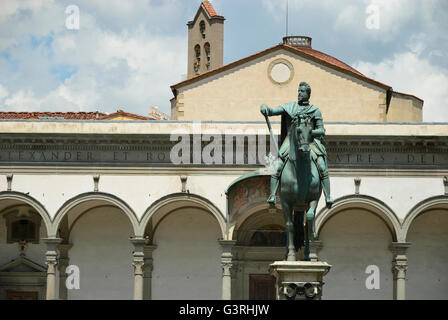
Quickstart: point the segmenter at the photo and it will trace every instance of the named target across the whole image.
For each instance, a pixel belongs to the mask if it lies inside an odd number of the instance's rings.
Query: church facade
[[[312,258],[328,262],[332,267],[325,279],[323,299],[448,299],[448,251],[448,124],[422,122],[423,100],[410,94],[396,92],[388,85],[367,77],[341,61],[313,48],[309,37],[288,37],[280,44],[227,65],[222,65],[222,51],[224,18],[218,15],[208,1],[204,1],[189,26],[188,78],[172,87],[171,120],[130,119],[118,120],[75,120],[31,119],[0,120],[0,299],[269,299],[274,297],[274,282],[268,271],[269,264],[284,258],[284,222],[279,203],[274,210],[268,206],[269,182],[267,176],[239,182],[240,176],[266,167],[266,154],[273,149],[268,130],[259,109],[262,102],[274,107],[297,99],[297,84],[304,80],[312,86],[311,103],[319,107],[323,114],[332,194],[335,204],[328,210],[321,197],[315,223],[318,239],[312,242]],[[275,120],[272,127],[277,135],[280,131],[280,123]]]

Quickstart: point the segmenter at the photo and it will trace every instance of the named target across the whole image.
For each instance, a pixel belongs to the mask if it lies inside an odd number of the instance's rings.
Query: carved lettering
[[[363,162],[362,161],[362,155],[358,154],[356,155],[357,163]]]

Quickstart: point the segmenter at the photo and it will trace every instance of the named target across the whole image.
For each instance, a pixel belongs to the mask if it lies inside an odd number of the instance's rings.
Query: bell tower
[[[208,0],[202,2],[193,20],[187,23],[188,29],[188,57],[187,78],[189,79],[203,73],[222,66],[223,64],[223,45],[224,23],[225,18],[217,14],[212,5]]]

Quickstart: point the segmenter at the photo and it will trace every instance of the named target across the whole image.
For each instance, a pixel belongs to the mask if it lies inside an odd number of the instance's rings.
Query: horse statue
[[[304,247],[304,260],[308,262],[310,253],[309,244],[310,239],[317,239],[314,229],[314,222],[316,209],[322,190],[317,167],[311,157],[310,143],[313,142],[311,118],[299,114],[297,118],[293,119],[289,132],[290,138],[290,148],[289,157],[282,172],[280,180],[280,194],[282,209],[285,221],[286,233],[286,253],[287,261],[296,261],[296,251]]]

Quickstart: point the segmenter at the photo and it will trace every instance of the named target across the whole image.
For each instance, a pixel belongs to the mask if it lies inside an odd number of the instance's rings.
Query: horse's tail
[[[305,237],[304,230],[304,212],[302,211],[298,211],[294,210],[294,216],[293,220],[294,230],[294,244],[295,248],[297,251],[302,247],[304,246]]]

